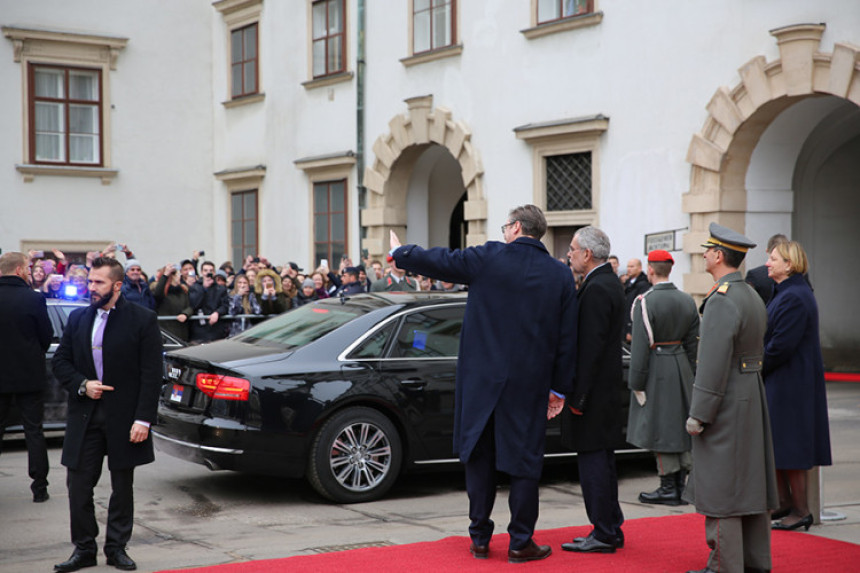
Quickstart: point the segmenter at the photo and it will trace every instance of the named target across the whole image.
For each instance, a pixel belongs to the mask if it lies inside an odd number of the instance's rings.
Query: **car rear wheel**
[[[354,407],[339,412],[323,424],[315,439],[311,450],[308,477],[311,484],[322,496],[339,503],[352,503],[376,500],[383,496],[395,482],[400,470],[403,454],[400,436],[392,422],[377,410],[361,407]]]

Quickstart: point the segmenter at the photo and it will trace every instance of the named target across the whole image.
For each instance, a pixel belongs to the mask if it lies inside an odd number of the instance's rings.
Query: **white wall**
[[[56,241],[123,241],[131,247],[147,271],[190,255],[191,251],[213,243],[211,187],[212,143],[210,91],[211,77],[210,6],[206,3],[163,0],[129,0],[122,2],[39,0],[21,2],[2,0],[0,4],[0,25],[129,38],[127,47],[119,53],[116,70],[111,72],[112,165],[120,174],[107,186],[97,178],[37,176],[32,183],[25,183],[14,165],[27,162],[22,150],[21,67],[13,61],[12,41],[0,38],[0,106],[6,111],[0,119],[0,195],[5,208],[0,209],[0,249],[18,250],[22,241],[39,240],[49,245]]]
[[[356,80],[308,90],[308,10],[305,2],[264,1],[260,29],[262,102],[227,110],[221,103],[227,99],[227,37],[222,17],[208,1],[128,0],[121,2],[42,0],[0,0],[0,24],[129,37],[111,77],[113,96],[114,163],[121,173],[108,187],[96,179],[41,177],[26,185],[13,165],[21,161],[19,66],[12,61],[12,42],[0,40],[0,104],[11,113],[0,115],[0,194],[17,208],[0,210],[0,247],[13,250],[22,240],[121,239],[133,246],[147,270],[203,247],[217,263],[229,257],[229,196],[213,172],[263,164],[267,170],[260,192],[260,250],[277,264],[293,260],[306,267],[311,253],[310,185],[294,160],[356,149]],[[515,138],[513,129],[524,124],[599,114],[610,117],[609,129],[601,138],[599,225],[608,232],[620,261],[642,256],[644,234],[689,226],[689,217],[682,212],[681,197],[689,188],[690,166],[685,159],[691,137],[703,128],[707,104],[717,89],[739,84],[738,69],[754,57],[779,58],[778,46],[768,31],[791,23],[826,22],[821,51],[832,52],[834,41],[860,43],[860,3],[853,0],[733,0],[717,4],[703,0],[665,0],[659,3],[599,0],[605,18],[599,25],[529,40],[520,32],[529,26],[529,1],[473,0],[458,3],[462,55],[408,67],[399,61],[408,55],[408,2],[367,2],[366,131],[366,165],[373,163],[372,145],[395,116],[407,113],[406,98],[432,93],[434,106],[447,108],[472,130],[472,143],[484,166],[483,188],[488,200],[488,232],[491,239],[511,206],[533,201],[531,146]],[[358,257],[359,217],[354,169],[350,182],[350,251]],[[348,0],[348,69],[355,72],[357,0]],[[678,253],[675,280],[690,270],[688,257]],[[750,215],[750,229],[773,214]],[[769,199],[754,209],[767,210]],[[782,225],[771,220],[761,228]],[[751,195],[751,206],[763,196]]]

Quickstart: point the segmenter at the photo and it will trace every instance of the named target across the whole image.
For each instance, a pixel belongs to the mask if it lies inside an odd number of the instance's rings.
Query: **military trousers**
[[[663,476],[671,475],[683,470],[689,472],[692,468],[692,456],[690,451],[680,453],[673,453],[653,452],[655,456],[656,460],[658,475]]]
[[[771,571],[771,522],[769,512],[735,517],[720,518],[706,517],[705,523],[706,541],[711,550],[707,565],[710,570],[723,573],[743,573],[745,568],[766,571]]]

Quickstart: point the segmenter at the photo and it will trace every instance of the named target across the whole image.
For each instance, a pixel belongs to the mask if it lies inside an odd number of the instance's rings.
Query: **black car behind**
[[[157,449],[217,469],[306,478],[321,495],[341,503],[376,500],[389,489],[401,472],[458,461],[452,455],[455,375],[459,338],[466,302],[465,294],[379,294],[322,300],[275,317],[234,338],[168,353],[165,360],[165,384],[161,397],[158,423],[153,431]],[[572,455],[561,448],[559,423],[555,420],[548,425],[547,457]],[[619,450],[628,448],[623,433],[616,437]],[[629,391],[619,387],[627,404]]]

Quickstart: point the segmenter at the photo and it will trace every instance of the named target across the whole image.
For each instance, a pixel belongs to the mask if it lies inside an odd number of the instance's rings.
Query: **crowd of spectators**
[[[337,269],[320,266],[308,272],[292,261],[278,267],[262,256],[248,256],[237,271],[229,260],[216,267],[214,262],[203,259],[205,252],[195,250],[190,258],[162,266],[149,275],[126,244],[111,243],[104,250],[87,252],[84,264],[72,264],[61,250],[55,249],[49,255],[41,251],[30,251],[32,287],[48,298],[88,301],[87,277],[93,260],[100,256],[116,257],[121,254],[125,257],[125,275],[121,291],[127,300],[153,310],[159,315],[162,328],[183,341],[200,343],[237,335],[262,317],[278,314],[313,301],[334,296],[345,296],[366,292],[431,290],[452,292],[466,289],[460,285],[437,281],[428,277],[412,276],[399,269],[389,257],[387,268],[381,261],[366,259],[356,266],[349,257],[343,257]]]

